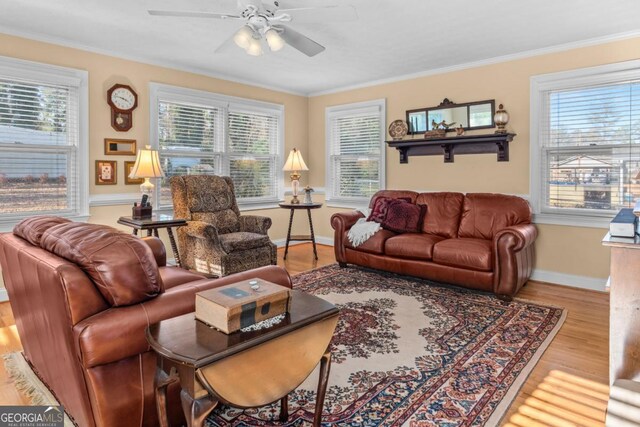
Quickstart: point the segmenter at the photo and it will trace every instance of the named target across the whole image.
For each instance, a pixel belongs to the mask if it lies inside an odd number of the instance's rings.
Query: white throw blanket
[[[352,245],[355,247],[359,246],[371,237],[378,231],[381,229],[381,225],[376,222],[366,220],[370,213],[370,209],[366,208],[357,210],[365,215],[365,217],[358,220],[348,231],[348,238]]]

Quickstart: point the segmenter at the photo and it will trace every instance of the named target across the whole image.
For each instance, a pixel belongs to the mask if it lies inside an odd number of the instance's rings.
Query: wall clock
[[[133,111],[137,106],[137,94],[130,86],[121,84],[116,84],[107,91],[107,99],[111,109],[111,126],[118,131],[128,131],[133,126]]]

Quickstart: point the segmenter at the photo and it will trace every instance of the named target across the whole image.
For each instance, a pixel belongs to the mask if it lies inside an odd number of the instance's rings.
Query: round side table
[[[289,243],[292,241],[308,241],[312,242],[315,259],[318,260],[315,238],[311,214],[311,210],[320,208],[324,204],[320,203],[302,203],[294,204],[285,202],[278,205],[284,209],[290,209],[290,216],[287,235],[284,257],[283,259],[286,260],[288,252]],[[310,235],[296,235],[292,236],[291,233],[292,225],[295,211],[303,209],[307,210],[310,231]]]

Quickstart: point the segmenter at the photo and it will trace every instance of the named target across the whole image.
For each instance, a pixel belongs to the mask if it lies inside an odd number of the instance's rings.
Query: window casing
[[[640,172],[640,60],[532,77],[531,87],[531,195],[536,222],[543,223],[605,227],[619,209],[632,206],[640,196],[640,180],[635,180]]]
[[[7,229],[25,217],[38,214],[51,214],[81,220],[87,219],[89,213],[88,198],[88,75],[86,71],[77,70],[10,58],[0,57],[0,228]]]
[[[283,174],[281,170],[283,146],[284,107],[281,105],[225,96],[207,92],[151,83],[151,140],[158,149],[166,178],[160,180],[157,186],[156,206],[161,209],[171,209],[172,203],[169,181],[171,176],[190,174],[210,174],[230,176],[233,180],[238,204],[245,208],[270,207],[283,198]]]
[[[371,196],[379,190],[385,188],[385,143],[384,139],[386,122],[386,108],[385,99],[373,101],[330,107],[326,108],[326,150],[327,154],[326,189],[326,199],[328,204],[332,206],[359,207],[367,204]]]

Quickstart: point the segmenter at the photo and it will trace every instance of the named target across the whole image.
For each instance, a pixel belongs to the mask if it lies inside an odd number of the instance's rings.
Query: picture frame
[[[135,161],[125,161],[124,164],[124,173],[125,185],[139,185],[145,182],[144,178],[130,178],[129,176],[134,165],[135,165]]]
[[[137,145],[136,140],[126,139],[104,138],[104,155],[122,155],[133,156],[137,154]]]
[[[95,160],[95,185],[117,185],[117,161],[107,160]]]

